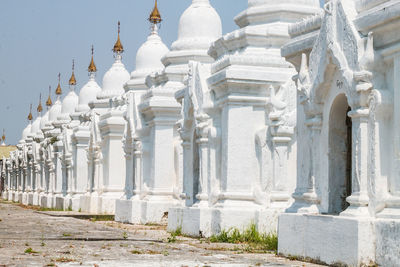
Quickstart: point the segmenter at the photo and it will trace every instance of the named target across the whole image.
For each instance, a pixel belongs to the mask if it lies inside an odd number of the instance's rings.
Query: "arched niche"
[[[346,202],[346,198],[351,195],[351,181],[352,139],[352,124],[351,119],[348,115],[350,109],[346,95],[342,93],[336,96],[330,108],[328,141],[329,149],[329,181],[328,185],[329,189],[328,198],[328,214],[338,214],[346,209],[350,205]]]

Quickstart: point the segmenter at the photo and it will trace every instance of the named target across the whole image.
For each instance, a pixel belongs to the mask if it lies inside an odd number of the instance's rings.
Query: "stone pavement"
[[[111,266],[319,266],[312,264],[292,261],[269,254],[250,254],[245,252],[241,246],[229,244],[212,244],[196,239],[179,237],[175,242],[167,242],[170,235],[165,230],[165,226],[152,226],[130,225],[113,222],[98,222],[67,217],[51,216],[51,212],[40,212],[30,209],[23,208],[15,204],[0,202],[0,266],[90,266],[94,267]]]

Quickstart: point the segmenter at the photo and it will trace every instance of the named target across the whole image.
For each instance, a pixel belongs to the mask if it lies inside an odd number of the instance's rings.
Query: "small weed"
[[[29,254],[37,254],[40,252],[35,251],[30,247],[28,248],[24,251],[24,253]]]
[[[142,252],[138,250],[134,250],[130,251],[132,254],[142,254]]]
[[[309,263],[324,265],[328,265],[327,264],[319,259],[315,259],[308,257],[304,257],[300,256],[292,255],[283,256],[282,254],[278,254],[278,256],[282,256],[287,258],[288,259],[292,261],[301,261]],[[334,266],[333,264],[332,266]],[[347,266],[346,264],[345,266]]]
[[[63,209],[50,208],[40,207],[38,208],[37,209],[39,211],[63,211]],[[35,209],[36,209],[35,207],[30,207],[28,208]]]
[[[29,244],[30,243],[25,243],[25,247],[26,245],[28,248]]]
[[[176,236],[181,236],[182,234],[182,227],[180,227],[182,226],[178,227],[175,231],[171,232],[170,233],[171,236],[167,238],[168,243],[175,243],[177,240]]]
[[[128,247],[128,244],[120,244],[120,247]]]
[[[82,212],[81,208],[79,208],[78,212]]]
[[[114,221],[115,217],[114,215],[94,215],[94,216],[90,218],[90,221],[94,222],[99,221]]]
[[[167,238],[167,242],[170,243],[175,243],[177,240],[176,236],[172,235],[171,236]]]
[[[63,237],[70,237],[72,235],[69,233],[63,233],[63,235],[62,233]]]
[[[181,236],[182,234],[182,227],[181,226],[179,227],[173,232],[170,234],[177,236]]]
[[[146,223],[145,226],[162,226],[160,224],[154,223]]]
[[[169,254],[169,252],[168,251],[164,251],[161,253],[165,256],[168,256]]]
[[[71,258],[61,257],[60,258],[56,258],[55,261],[58,262],[63,262],[63,263],[67,262],[71,262],[75,261],[75,260]]]
[[[67,207],[69,208],[65,211],[72,211],[72,207]]]
[[[41,242],[41,246],[43,247],[47,245],[43,242]]]
[[[50,267],[51,266],[57,266],[53,263],[49,263],[44,266],[46,266]]]
[[[123,239],[125,239],[125,241],[128,237],[128,236],[127,232],[123,232],[123,236],[122,234]]]
[[[145,253],[148,254],[152,255],[159,254],[160,254],[160,252],[152,250],[149,250]]]

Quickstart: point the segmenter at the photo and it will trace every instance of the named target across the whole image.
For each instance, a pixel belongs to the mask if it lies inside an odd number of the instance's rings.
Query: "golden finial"
[[[2,139],[4,143],[6,138],[5,133],[5,129],[3,129],[3,132]]]
[[[76,81],[74,73],[74,61],[73,59],[72,70],[72,74],[69,81],[69,85],[76,85]]]
[[[31,121],[32,121],[33,118],[32,113],[32,104],[30,104],[30,112],[28,116],[28,120]]]
[[[152,11],[148,20],[152,23],[154,24],[158,24],[162,22],[161,14],[160,13],[157,6],[157,0],[155,0],[155,5],[153,11]]]
[[[48,98],[46,102],[46,106],[49,107],[52,105],[51,94],[51,86],[49,86],[49,94]]]
[[[92,56],[90,64],[88,68],[88,71],[91,73],[98,71],[97,70],[96,66],[94,62],[94,48],[92,44]]]
[[[61,95],[62,94],[62,90],[60,84],[60,79],[61,75],[59,72],[58,77],[58,85],[55,92],[57,96],[58,95]]]
[[[118,38],[114,46],[113,51],[113,52],[118,53],[123,53],[124,51],[123,46],[120,40],[120,21],[118,21]]]
[[[42,112],[43,108],[41,102],[41,95],[40,93],[40,98],[38,108],[37,106],[37,110],[39,113]]]

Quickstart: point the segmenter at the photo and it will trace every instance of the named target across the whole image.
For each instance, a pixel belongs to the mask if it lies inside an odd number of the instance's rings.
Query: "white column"
[[[352,195],[345,200],[351,205],[346,210],[341,213],[341,215],[348,216],[369,216],[368,205],[369,201],[368,192],[368,133],[369,109],[365,108],[358,108],[360,109],[350,111],[348,115],[352,118]]]

